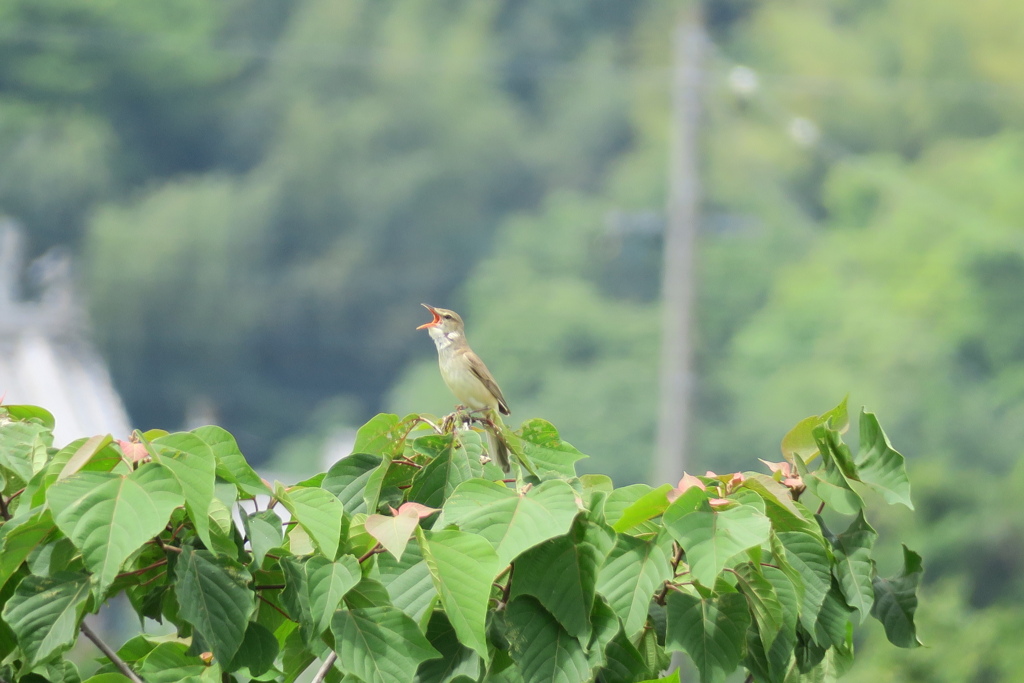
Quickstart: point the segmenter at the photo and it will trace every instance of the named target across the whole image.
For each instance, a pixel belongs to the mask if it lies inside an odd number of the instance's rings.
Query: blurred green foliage
[[[34,254],[56,244],[78,245],[96,335],[138,425],[175,424],[198,396],[209,401],[252,459],[316,457],[309,433],[358,423],[378,410],[447,412],[453,402],[437,375],[431,343],[412,329],[423,320],[420,301],[458,309],[519,420],[544,414],[593,459],[583,467],[613,474],[619,484],[646,479],[657,410],[660,238],[667,168],[670,31],[678,8],[658,2],[504,0],[400,3],[261,0],[73,3],[68,0],[11,0],[0,7],[0,207],[28,225]],[[1001,633],[1014,618],[985,588],[1011,603],[1024,601],[1017,576],[1024,567],[1020,528],[986,525],[986,477],[1003,474],[1018,499],[1024,416],[1024,245],[1018,220],[1024,209],[1024,50],[1020,49],[1024,6],[1015,0],[859,0],[767,2],[712,0],[704,5],[714,45],[706,67],[702,233],[699,246],[695,469],[729,469],[777,444],[778,429],[846,395],[885,414],[894,441],[919,444],[908,456],[915,480],[932,477],[920,543],[945,614],[921,612],[923,640],[942,639],[966,610],[980,633]],[[943,679],[950,648],[921,649],[900,680],[1011,680],[994,639],[990,664]],[[740,66],[754,69],[754,88],[733,88]]]

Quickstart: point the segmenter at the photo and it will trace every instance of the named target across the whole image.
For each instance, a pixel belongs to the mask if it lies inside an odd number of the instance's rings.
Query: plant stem
[[[97,634],[83,621],[80,627],[81,632],[98,647],[98,648],[121,672],[135,683],[144,683],[142,679],[105,643],[101,640]]]
[[[322,683],[333,666],[337,659],[337,655],[335,652],[331,652],[315,676],[311,683]]]
[[[383,551],[383,547],[379,543],[372,548],[359,558],[358,557],[358,562],[361,563],[370,558],[370,557]]]
[[[168,560],[165,558],[143,568],[119,574],[115,577],[119,579],[122,578],[142,574],[150,570],[167,564]]]

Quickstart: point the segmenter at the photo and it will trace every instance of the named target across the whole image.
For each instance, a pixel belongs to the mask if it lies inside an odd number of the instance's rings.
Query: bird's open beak
[[[434,316],[432,321],[429,322],[417,327],[417,330],[431,327],[438,324],[441,320],[441,317],[434,308],[424,303],[425,304],[420,304],[428,309],[432,314]]]

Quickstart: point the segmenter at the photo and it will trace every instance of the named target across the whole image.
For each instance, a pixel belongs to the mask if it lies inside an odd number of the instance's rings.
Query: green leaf
[[[904,458],[900,453],[893,449],[887,437],[880,426],[875,415],[866,411],[862,411],[859,424],[860,446],[856,461],[860,481],[880,492],[888,504],[901,503],[912,510],[913,506],[910,495],[910,483],[906,472]]]
[[[283,531],[282,522],[276,513],[272,510],[263,510],[247,515],[243,515],[242,519],[253,555],[255,567],[261,567],[266,555],[271,549],[282,546],[283,541]]]
[[[524,455],[531,461],[539,473],[550,472],[566,477],[576,477],[574,462],[588,457],[566,442],[561,440],[558,432],[552,424],[542,419],[530,419],[521,425],[521,448]]]
[[[248,622],[243,640],[226,671],[236,671],[243,667],[247,668],[251,676],[259,676],[273,668],[279,649],[279,644],[273,633],[263,626],[254,622]]]
[[[321,483],[321,487],[335,495],[342,503],[349,515],[367,511],[366,504],[363,494],[364,489],[371,474],[382,464],[382,457],[365,453],[355,453],[340,460],[329,469]]]
[[[431,608],[437,595],[430,569],[424,560],[419,544],[413,544],[407,547],[400,562],[389,554],[378,554],[375,565],[382,583],[390,596],[391,603],[419,623],[426,610]]]
[[[110,435],[97,435],[87,439],[71,453],[66,462],[60,471],[57,477],[58,480],[66,478],[78,472],[88,463],[114,441]]]
[[[153,460],[164,466],[172,472],[178,481],[185,498],[186,508],[200,538],[206,547],[212,550],[214,545],[210,535],[210,507],[215,496],[216,462],[211,448],[197,436],[186,432],[179,432],[158,438],[152,442],[153,450]]]
[[[82,683],[131,683],[132,680],[120,673],[108,672],[91,676]]]
[[[125,560],[136,550],[163,530],[174,508],[184,503],[180,489],[172,474],[160,465],[149,462],[127,476],[101,472],[82,472],[54,484],[47,490],[46,497],[57,527],[81,550],[87,567],[94,573],[98,594],[102,595],[113,581]]]
[[[642,496],[633,503],[624,509],[618,519],[611,525],[616,532],[625,532],[648,520],[663,514],[670,504],[666,494],[674,488],[668,483]]]
[[[822,458],[822,466],[809,472],[801,459],[796,459],[797,468],[809,491],[841,514],[855,514],[863,508],[864,504],[859,494],[853,488],[849,480],[857,480],[856,469],[848,448],[840,439],[838,432],[819,426],[814,432]]]
[[[841,434],[847,430],[849,423],[847,406],[848,395],[837,406],[821,415],[808,417],[802,420],[783,437],[781,448],[783,456],[792,463],[795,455],[807,462],[818,452],[819,448],[813,433],[815,428],[826,424]]]
[[[358,430],[352,452],[359,453],[396,455],[396,443],[404,437],[406,430],[401,427],[402,423],[398,415],[381,413],[373,417]]]
[[[359,564],[356,558],[350,555],[343,555],[335,563],[318,556],[311,557],[305,564],[306,584],[311,619],[313,626],[313,633],[317,635],[329,629],[333,614],[339,607],[345,595],[360,582],[361,576]]]
[[[848,529],[838,536],[834,550],[836,575],[847,603],[859,612],[861,622],[868,613],[874,601],[874,593],[872,585],[872,578],[874,569],[871,552],[877,537],[877,532],[869,525],[861,511]]]
[[[815,641],[824,646],[832,645],[837,648],[842,647],[852,629],[851,616],[855,611],[846,603],[838,583],[834,579],[819,612],[814,633]]]
[[[665,581],[673,577],[669,559],[662,547],[653,541],[647,541],[626,535],[619,535],[616,544],[598,573],[597,591],[606,598],[609,604],[622,620],[626,636],[631,639],[640,631],[646,621],[649,605],[655,593]]]
[[[670,651],[685,651],[693,661],[699,671],[702,683],[719,683],[737,668],[742,655],[745,635],[751,621],[745,598],[738,593],[725,593],[714,599],[704,599],[685,593],[670,591],[667,597],[668,623],[665,648]]]
[[[43,510],[19,521],[9,521],[0,526],[0,532],[3,536],[0,542],[0,587],[4,586],[34,549],[52,532],[55,527],[50,510]]]
[[[499,483],[478,479],[474,479],[461,484],[444,504],[444,523],[458,525],[463,531],[478,534],[492,543],[502,565],[507,564],[525,550],[550,538],[564,534],[568,531],[578,511],[575,493],[567,483],[555,480],[547,481],[530,490],[524,495]]]
[[[899,574],[889,579],[873,576],[875,598],[870,614],[883,624],[888,639],[897,647],[912,648],[922,645],[916,634],[914,617],[918,602],[917,592],[923,573],[921,556],[903,545],[904,565]]]
[[[179,642],[165,642],[158,645],[139,662],[139,675],[148,683],[174,683],[188,681],[192,683],[198,683],[202,674],[206,671],[207,667],[203,661],[197,656],[187,655],[188,646]]]
[[[522,596],[509,603],[506,609],[507,636],[512,657],[521,671],[524,683],[576,683],[590,679],[590,668],[583,649],[578,640],[567,633],[553,616],[548,613],[534,598]]]
[[[820,609],[831,584],[831,562],[826,548],[820,538],[806,532],[779,532],[777,536],[785,551],[785,558],[789,565],[797,571],[803,582],[804,588],[801,607],[800,619],[805,629],[812,633]]]
[[[243,491],[251,495],[272,495],[270,489],[248,463],[240,450],[234,437],[221,427],[210,425],[194,429],[190,432],[204,442],[213,454],[216,462],[216,474],[224,480],[234,484]]]
[[[341,610],[335,613],[331,627],[335,640],[335,651],[338,655],[337,666],[345,672],[356,676],[365,683],[395,683],[412,682],[420,662],[442,656],[429,642],[410,618],[394,607],[375,607],[363,609]]]
[[[51,577],[29,575],[20,581],[14,593],[4,606],[2,613],[3,620],[15,633],[19,646],[25,655],[25,667],[31,667],[69,649],[75,642],[82,616],[90,596],[88,577],[81,573],[59,572]]]
[[[474,651],[461,643],[457,634],[443,612],[435,611],[431,616],[427,630],[427,638],[430,643],[441,655],[441,659],[433,659],[423,662],[417,672],[416,677],[417,683],[447,683],[460,676],[464,676],[473,681],[478,680],[482,672],[481,659]]]
[[[773,643],[784,625],[783,608],[771,582],[761,573],[760,569],[748,562],[744,562],[737,567],[737,587],[746,598],[765,649],[770,649]]]
[[[533,595],[570,635],[585,638],[590,632],[590,614],[593,607],[598,569],[603,557],[593,545],[571,535],[551,539],[525,552],[516,560],[514,580],[512,584],[511,600],[520,595]]]
[[[663,518],[665,527],[684,551],[687,563],[694,578],[705,586],[712,587],[718,575],[736,555],[750,548],[759,546],[768,540],[771,528],[771,524],[767,517],[756,508],[749,505],[740,505],[719,510],[713,510],[704,499],[684,495],[677,499],[666,511]]]
[[[248,586],[252,576],[237,563],[204,550],[197,551],[189,546],[184,546],[175,567],[177,597],[180,604],[180,616],[191,624],[209,646],[218,662],[230,663],[243,641],[249,619],[255,610],[254,594]]]
[[[1,407],[11,419],[25,422],[30,421],[36,421],[43,425],[47,430],[53,430],[55,426],[55,420],[53,415],[47,410],[41,407],[32,405],[2,405]]]
[[[345,510],[340,500],[329,492],[320,488],[294,487],[286,491],[278,482],[275,489],[275,496],[309,535],[320,551],[329,559],[333,559],[337,556],[343,529],[347,522]]]
[[[409,494],[409,500],[437,508],[442,507],[459,485],[473,478],[473,470],[468,453],[451,435],[445,437],[431,435],[418,438],[414,444],[419,450],[432,456],[432,460],[415,475]]]
[[[433,579],[443,607],[453,627],[459,635],[460,641],[477,652],[482,658],[488,658],[485,630],[488,604],[492,583],[500,570],[504,566],[487,540],[476,535],[453,530],[434,532],[419,531],[418,536],[422,552]]]
[[[615,489],[604,502],[604,516],[607,524],[616,524],[622,517],[626,509],[654,490],[646,484],[634,484]],[[653,521],[646,521],[629,529],[630,534],[636,536],[656,534],[661,526]]]
[[[52,446],[53,436],[50,428],[37,422],[8,422],[0,425],[0,472],[4,473],[7,480],[4,489],[4,493],[9,493],[26,485],[35,473],[42,469],[46,462],[48,454],[48,449]]]
[[[649,667],[646,659],[623,633],[620,631],[608,645],[606,653],[607,662],[601,672],[601,681],[608,683],[628,683],[649,678],[653,673]]]

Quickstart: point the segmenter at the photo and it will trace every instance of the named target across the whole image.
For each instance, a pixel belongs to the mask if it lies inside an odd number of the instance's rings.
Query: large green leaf
[[[434,435],[417,438],[415,444],[420,451],[433,457],[415,476],[409,494],[409,500],[421,503],[430,507],[441,508],[458,486],[471,479],[474,475],[467,450],[452,436],[443,437]]]
[[[181,489],[169,470],[153,462],[142,466],[127,476],[101,472],[82,472],[54,484],[47,491],[46,497],[58,527],[81,550],[87,566],[94,573],[98,594],[102,594],[113,581],[123,563],[134,551],[163,530],[174,508],[183,504]]]
[[[458,677],[462,676],[474,681],[479,680],[481,672],[481,658],[471,649],[462,644],[444,613],[436,610],[431,616],[426,634],[429,642],[440,653],[442,657],[425,661],[420,666],[416,675],[417,683],[447,683]]]
[[[214,456],[216,463],[216,474],[224,480],[234,484],[243,491],[251,495],[271,495],[271,490],[249,464],[240,450],[234,437],[221,427],[210,425],[194,429],[190,432],[203,441],[210,449]]]
[[[837,581],[833,581],[819,612],[814,632],[814,639],[822,646],[829,646],[840,647],[846,642],[848,635],[852,630],[851,615],[857,611],[847,605]]]
[[[812,633],[820,609],[831,584],[831,563],[827,549],[820,538],[807,533],[786,531],[776,534],[784,549],[786,562],[797,571],[803,582],[803,590],[800,619],[805,629]]]
[[[657,488],[642,496],[623,510],[618,519],[611,525],[616,532],[625,532],[650,519],[662,515],[669,505],[667,494],[673,487],[669,483]]]
[[[232,661],[244,638],[249,618],[255,610],[255,598],[249,586],[251,575],[238,563],[204,550],[195,550],[189,546],[185,546],[177,561],[175,568],[176,582],[175,586],[181,617],[193,626],[195,630],[209,646],[215,658],[225,665]]]
[[[874,576],[873,581],[875,599],[870,613],[883,624],[888,639],[895,645],[906,648],[919,647],[921,643],[916,634],[914,619],[918,601],[916,592],[920,584],[923,573],[921,556],[903,545],[904,565],[899,574],[889,579]]]
[[[797,469],[809,491],[836,511],[842,514],[855,514],[863,508],[864,504],[862,498],[852,487],[851,480],[857,480],[856,468],[847,446],[843,444],[838,432],[819,425],[814,431],[815,438],[822,456],[822,466],[812,471],[808,471],[802,459],[796,458]]]
[[[472,479],[459,486],[444,505],[444,523],[458,525],[462,530],[480,535],[492,543],[502,564],[507,564],[525,550],[550,538],[564,534],[568,531],[578,511],[575,492],[566,482],[554,480],[545,482],[523,494],[498,483],[480,479]]]
[[[598,569],[603,558],[595,546],[582,540],[581,535],[571,534],[551,539],[525,552],[516,560],[514,577],[510,599],[522,595],[533,595],[568,633],[576,637],[586,638],[590,631],[590,614],[593,607]]]
[[[473,649],[484,658],[488,657],[485,631],[488,603],[492,583],[503,565],[487,540],[476,535],[453,530],[434,532],[418,532],[422,553],[430,571],[442,605],[452,625],[465,645]]]
[[[409,617],[395,607],[374,607],[370,608],[337,611],[333,618],[331,628],[335,641],[335,651],[338,655],[337,666],[343,671],[357,677],[365,683],[403,683],[412,681],[421,662],[441,656]]]
[[[663,516],[665,527],[684,551],[687,563],[694,578],[710,588],[718,575],[736,555],[750,548],[760,545],[768,540],[772,524],[761,511],[750,505],[740,505],[719,510],[713,510],[702,496],[684,494],[670,505]]]
[[[70,648],[76,640],[81,619],[90,596],[88,576],[79,573],[59,572],[52,577],[29,575],[20,581],[14,593],[4,606],[2,613],[3,620],[14,632],[19,646],[24,653],[27,667],[46,660]]]
[[[53,436],[50,428],[37,422],[8,422],[0,424],[0,472],[4,472],[6,480],[5,494],[24,487],[36,472],[42,469],[46,462],[48,452],[48,448],[52,446]]]
[[[524,455],[531,461],[538,472],[550,472],[566,477],[575,477],[575,462],[588,457],[560,438],[559,433],[551,423],[541,419],[532,419],[523,423],[521,429],[521,448]]]
[[[152,443],[154,449],[153,460],[168,468],[177,479],[184,494],[186,508],[200,538],[208,549],[214,550],[214,545],[210,535],[210,508],[215,496],[216,470],[217,464],[211,447],[192,433],[180,432],[157,438]]]
[[[524,683],[576,683],[590,679],[590,667],[580,642],[565,631],[554,617],[550,614],[533,597],[523,596],[511,601],[506,609],[507,636],[512,657],[518,666]]]
[[[906,473],[904,458],[901,454],[892,448],[875,415],[866,411],[862,411],[859,424],[860,447],[856,459],[856,464],[860,480],[880,492],[889,504],[900,503],[913,510],[910,494],[910,483]]]
[[[389,554],[378,554],[375,567],[391,599],[391,603],[419,623],[425,611],[431,607],[438,594],[429,568],[423,557],[419,544],[414,543],[408,546],[400,561]]]
[[[49,411],[44,408],[38,406],[23,404],[15,404],[13,405],[4,405],[0,406],[1,414],[5,414],[14,420],[23,421],[33,421],[38,422],[51,431],[55,426],[55,418]],[[4,396],[0,396],[1,402]]]
[[[345,594],[359,583],[361,576],[359,564],[353,555],[342,555],[336,563],[319,556],[313,556],[305,564],[306,584],[311,619],[313,626],[313,633],[317,635],[329,629],[334,611],[340,606]]]
[[[280,546],[283,542],[283,531],[282,522],[276,513],[272,510],[262,510],[242,517],[248,539],[256,567],[261,567],[266,555],[272,549]]]
[[[798,643],[797,636],[798,614],[800,607],[800,599],[795,585],[783,571],[774,567],[766,566],[760,568],[765,580],[769,583],[780,607],[780,621],[776,627],[772,627],[776,635],[769,640],[763,629],[764,622],[755,616],[755,626],[748,631],[746,640],[747,648],[745,662],[756,678],[768,681],[783,681],[791,667],[795,649]]]
[[[352,452],[362,453],[395,455],[400,451],[401,446],[400,442],[408,428],[398,415],[381,413],[375,416],[358,429]]]
[[[199,657],[187,654],[188,646],[179,642],[165,642],[158,645],[139,661],[139,673],[146,683],[176,683],[180,682],[199,683],[200,677],[208,667]]]
[[[669,559],[661,546],[654,541],[647,541],[626,535],[619,535],[616,544],[602,566],[598,575],[597,591],[606,598],[609,604],[622,620],[627,637],[632,638],[640,631],[646,621],[649,605],[655,593],[665,581],[672,577],[672,570]]]
[[[321,487],[338,497],[349,514],[354,514],[367,511],[366,503],[363,494],[367,482],[371,475],[381,464],[383,459],[379,456],[365,453],[355,453],[340,460],[329,469],[321,483]]]
[[[1,589],[30,554],[55,528],[50,511],[44,509],[31,516],[15,521],[9,521],[0,526],[0,581]]]
[[[765,648],[769,650],[784,625],[783,607],[771,582],[762,574],[761,569],[748,562],[744,562],[736,568],[737,586],[742,594],[746,597],[750,610]]]
[[[792,462],[796,455],[806,462],[818,453],[818,445],[813,433],[816,428],[822,425],[827,425],[841,433],[847,430],[849,423],[847,404],[848,400],[847,395],[836,407],[821,415],[807,417],[800,422],[784,436],[781,445],[781,449],[785,458]]]
[[[338,498],[322,488],[306,487],[293,487],[287,491],[278,483],[275,489],[275,496],[309,535],[319,550],[329,559],[334,559],[337,555],[343,530],[348,521],[344,507]]]
[[[235,671],[243,667],[247,668],[250,675],[259,676],[270,670],[273,666],[279,650],[279,644],[273,633],[263,626],[255,622],[249,622],[247,626],[243,640],[230,664],[226,667],[226,671]]]
[[[671,591],[667,598],[668,621],[665,647],[670,651],[684,651],[690,656],[699,671],[702,683],[719,683],[737,668],[742,655],[746,632],[751,622],[746,600],[739,593],[725,593],[714,599],[703,599],[690,594]]]
[[[834,550],[836,576],[847,603],[859,612],[861,622],[868,613],[874,601],[874,594],[872,580],[874,569],[871,553],[878,534],[868,523],[861,511],[848,528],[837,537]]]

